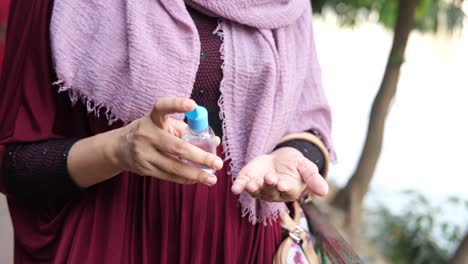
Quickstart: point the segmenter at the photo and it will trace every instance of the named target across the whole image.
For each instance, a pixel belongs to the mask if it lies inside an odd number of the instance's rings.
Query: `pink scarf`
[[[107,117],[110,123],[118,119],[128,123],[146,114],[159,97],[190,97],[199,63],[200,42],[196,27],[186,8],[186,3],[207,14],[221,17],[219,26],[215,33],[223,37],[222,53],[224,77],[220,87],[222,95],[219,101],[223,123],[223,144],[227,160],[231,161],[233,180],[244,165],[256,156],[270,152],[285,134],[313,129],[317,130],[333,155],[331,138],[331,115],[322,87],[312,29],[312,12],[309,0],[195,0],[191,1],[175,0],[113,0],[77,1],[55,0],[51,24],[51,39],[54,65],[59,79],[60,91],[68,91],[73,103],[80,99],[86,103],[89,112],[98,113],[100,108],[105,108]],[[283,203],[268,203],[254,199],[244,192],[239,198],[243,215],[247,215],[252,223],[261,222],[266,223],[275,220]]]

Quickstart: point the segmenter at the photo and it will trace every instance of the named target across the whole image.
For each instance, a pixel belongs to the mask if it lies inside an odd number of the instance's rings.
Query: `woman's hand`
[[[239,173],[232,187],[232,192],[237,195],[244,191],[248,192],[255,198],[273,202],[282,202],[297,200],[302,193],[307,188],[318,196],[325,196],[328,192],[328,185],[321,175],[319,174],[317,166],[312,162],[306,158],[296,149],[289,147],[285,147],[275,150],[272,154],[259,156],[248,163]]]
[[[221,169],[223,165],[222,159],[191,144],[186,142],[180,138],[187,125],[183,122],[171,118],[169,115],[175,113],[183,113],[193,111],[196,105],[194,101],[186,98],[163,98],[156,103],[150,114],[137,120],[122,128],[117,135],[116,147],[114,150],[116,164],[123,170],[127,170],[145,176],[150,176],[161,179],[183,184],[202,183],[210,186],[215,184],[217,180],[216,176],[193,166],[181,160],[191,161],[205,166],[217,170]]]

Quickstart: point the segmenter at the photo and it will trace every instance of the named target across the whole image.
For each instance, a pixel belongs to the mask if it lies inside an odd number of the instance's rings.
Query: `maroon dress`
[[[252,225],[240,213],[238,199],[230,190],[232,178],[226,173],[230,168],[226,167],[217,172],[218,182],[213,188],[201,184],[191,185],[181,185],[125,172],[109,180],[78,192],[68,193],[52,198],[48,196],[22,199],[9,192],[0,178],[0,190],[7,194],[10,212],[14,226],[16,263],[224,263],[270,263],[281,239],[281,230],[278,223],[266,226],[262,224]],[[85,107],[79,103],[73,108],[67,95],[57,93],[57,88],[50,85],[55,79],[51,61],[48,27],[50,19],[51,1],[47,0],[13,1],[5,61],[5,70],[1,78],[0,115],[2,127],[0,135],[0,156],[4,155],[6,143],[37,142],[44,140],[88,137],[117,127],[122,124],[107,125],[106,120],[87,113]],[[207,105],[212,113],[218,112],[216,102],[219,95],[219,83],[222,77],[219,52],[220,40],[212,35],[217,20],[191,11],[199,31],[202,44],[201,62],[192,97],[202,105]],[[209,120],[219,129],[214,116]]]

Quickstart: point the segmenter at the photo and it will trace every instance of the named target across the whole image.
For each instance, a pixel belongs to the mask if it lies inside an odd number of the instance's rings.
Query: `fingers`
[[[183,133],[186,129],[188,126],[186,123],[181,121],[172,119],[168,119],[168,120],[170,123],[171,127],[175,128],[172,134],[173,134],[180,138],[181,138]],[[221,141],[220,137],[216,136],[215,137],[215,145],[218,146],[220,145]]]
[[[247,183],[246,188],[247,192],[249,192],[254,198],[258,198],[261,196],[262,192],[262,185],[252,180]]]
[[[304,157],[299,163],[298,170],[303,180],[307,186],[309,190],[319,196],[325,196],[328,192],[328,184],[319,173],[317,166],[311,161]]]
[[[151,164],[166,173],[166,176],[170,177],[169,180],[178,182],[179,178],[183,183],[193,183],[197,182],[205,184],[209,186],[216,184],[217,180],[216,176],[207,172],[203,170],[190,165],[184,162],[167,156],[160,153],[154,155],[149,159]]]
[[[169,130],[168,133],[175,135],[179,138],[181,138],[184,132],[188,126],[185,122],[169,118],[166,122],[170,125],[168,126]]]
[[[284,202],[296,200],[299,196],[299,195],[305,187],[305,185],[294,183],[288,182],[283,180],[278,181],[275,176],[269,175],[271,176],[265,176],[264,179],[263,184],[252,180],[247,183],[245,189],[250,195],[256,199],[260,199],[265,201],[274,202]],[[287,182],[288,187],[286,192],[280,191],[277,185],[285,183]],[[270,178],[268,183],[264,180],[267,178]],[[279,183],[276,185],[272,182],[276,181]],[[303,186],[301,189],[300,185]]]
[[[196,181],[187,179],[188,178],[184,178],[174,175],[173,175],[161,169],[154,165],[157,162],[151,161],[150,161],[145,157],[144,159],[142,156],[142,159],[138,160],[134,163],[134,167],[132,171],[142,176],[146,176],[158,178],[158,179],[170,181],[181,184],[191,184],[196,183]]]
[[[297,159],[290,163],[276,160],[272,155],[263,155],[251,161],[241,170],[233,184],[231,189],[234,194],[238,195],[245,191],[255,198],[267,201],[278,202],[291,201],[297,199],[306,187],[297,168],[298,164]],[[321,194],[320,190],[317,191]]]
[[[298,199],[300,195],[304,190],[307,186],[299,179],[291,177],[283,177],[282,179],[278,181],[277,188],[280,194],[281,200],[282,201],[292,201]]]
[[[238,195],[242,193],[245,189],[250,179],[247,175],[239,174],[233,184],[231,188],[231,191],[234,193],[232,194]]]
[[[286,193],[292,191],[295,186],[296,184],[297,186],[297,180],[295,183],[289,176],[288,178],[282,179],[278,182],[277,187],[278,191]]]
[[[260,198],[265,201],[274,202],[276,202],[283,201],[281,197],[281,193],[278,191],[277,186],[279,180],[278,176],[274,173],[270,173],[266,174],[264,178],[264,182],[263,186],[261,190],[261,194]]]
[[[253,173],[254,172],[246,173],[241,171],[235,181],[231,189],[234,194],[238,195],[244,191],[248,192],[252,197],[266,201],[273,202],[283,202],[296,200],[304,190],[306,186],[301,180],[300,178],[296,178],[285,174],[279,174],[272,172],[268,172],[261,176]]]
[[[263,181],[257,180],[253,180],[256,179],[262,179],[262,177],[254,177],[256,178],[249,177],[244,174],[238,176],[231,189],[234,194],[238,195],[244,191],[248,192],[253,198],[271,202],[281,202],[292,201],[298,198],[301,192],[305,189],[305,185],[297,184],[297,182],[292,183],[290,180],[279,180],[277,175],[271,174],[266,174],[263,178]],[[282,189],[288,191],[280,191],[280,184]]]
[[[160,151],[164,153],[172,155],[183,159],[189,161],[217,170],[221,169],[223,166],[223,160],[217,156],[185,141],[181,139],[176,136],[166,133],[161,133],[157,136],[162,137],[158,140],[153,141],[156,148]]]
[[[264,182],[266,186],[268,186],[273,187],[277,185],[278,181],[278,177],[272,173],[268,173],[270,174],[266,174],[264,178]]]
[[[296,200],[307,187],[314,193],[320,196],[325,196],[328,192],[328,185],[319,173],[316,165],[305,157],[301,157],[299,161],[294,162],[295,166],[279,163],[284,167],[282,172],[265,170],[259,170],[259,166],[246,166],[239,174],[232,186],[232,192],[237,195],[245,191],[252,195],[255,198],[275,202],[282,202]],[[257,160],[255,164],[258,165],[261,160]]]
[[[277,176],[272,173],[268,173],[263,177],[255,176],[251,173],[245,173],[241,171],[235,181],[231,189],[234,194],[238,195],[244,191],[248,192],[253,198],[257,199],[261,199],[265,201],[275,202],[276,201],[281,201],[280,194],[276,188],[276,183],[278,180]]]
[[[163,127],[164,123],[167,119],[167,115],[175,113],[184,113],[193,111],[196,105],[196,104],[193,100],[186,98],[176,98],[170,97],[172,98],[162,98],[158,100],[150,113],[150,117],[153,122],[159,127]]]
[[[238,195],[244,191],[245,191],[248,185],[250,186],[250,191],[246,190],[250,192],[257,190],[259,186],[263,185],[263,177],[257,177],[259,173],[259,172],[253,169],[252,163],[249,163],[240,171],[234,182],[232,187],[231,188],[232,192],[236,195]],[[262,178],[260,179],[257,178]]]

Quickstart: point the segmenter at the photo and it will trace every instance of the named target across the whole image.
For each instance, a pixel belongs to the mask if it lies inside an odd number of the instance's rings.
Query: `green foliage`
[[[437,206],[432,205],[426,197],[414,191],[407,191],[403,193],[406,199],[407,205],[401,213],[397,214],[389,210],[386,206],[380,205],[377,210],[370,212],[366,226],[367,234],[378,247],[382,253],[395,263],[414,263],[435,264],[448,263],[450,255],[463,238],[464,232],[463,228],[458,225],[444,221],[440,221],[444,208],[446,212],[448,206],[452,210],[468,210],[466,206],[467,201],[463,201],[459,198],[453,196],[443,203]]]
[[[322,14],[324,10],[332,10],[337,16],[341,25],[346,26],[353,26],[360,22],[370,19],[371,14],[376,14],[378,19],[377,21],[388,28],[393,29],[395,25],[398,9],[399,0],[312,0],[313,9],[315,13]],[[435,32],[443,28],[450,32],[457,28],[463,27],[463,22],[465,15],[462,9],[463,0],[419,0],[415,15],[415,29],[424,32]]]

